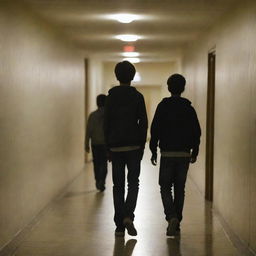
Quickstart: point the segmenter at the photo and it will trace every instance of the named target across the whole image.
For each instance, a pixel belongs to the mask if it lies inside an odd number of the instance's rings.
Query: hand
[[[86,146],[85,149],[87,153],[90,153],[90,147],[88,146]]]
[[[140,160],[144,159],[143,158],[144,152],[144,148],[141,148],[140,151]]]
[[[107,158],[110,163],[112,161],[112,157],[111,152],[109,149],[107,152]]]
[[[191,157],[190,159],[190,163],[192,163],[192,164],[196,162],[197,158],[198,157]]]
[[[151,161],[152,165],[156,166],[157,164],[157,154],[152,154]]]

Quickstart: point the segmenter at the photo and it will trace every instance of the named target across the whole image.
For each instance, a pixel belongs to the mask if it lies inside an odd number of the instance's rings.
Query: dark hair
[[[116,77],[119,82],[123,83],[127,83],[132,81],[135,75],[136,71],[134,65],[127,61],[123,61],[116,64],[114,72],[115,72]]]
[[[99,95],[98,95],[96,99],[97,105],[99,107],[104,107],[106,98],[106,95],[102,94],[101,94]]]
[[[185,78],[182,75],[178,74],[173,74],[168,78],[167,83],[169,92],[171,92],[173,94],[179,94],[179,95],[184,91],[186,82]]]

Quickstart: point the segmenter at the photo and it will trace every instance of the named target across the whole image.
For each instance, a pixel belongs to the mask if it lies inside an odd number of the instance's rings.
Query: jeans
[[[182,214],[184,204],[185,194],[185,186],[189,164],[189,158],[183,157],[161,157],[160,165],[159,182],[162,201],[164,209],[165,216],[167,221],[173,218],[178,218],[180,222],[183,218]],[[174,192],[172,195],[172,188]]]
[[[107,149],[105,145],[92,145],[92,152],[94,169],[94,173],[96,182],[102,182],[103,186],[105,183],[105,181],[107,173]]]
[[[124,218],[129,217],[133,222],[134,218],[134,213],[136,206],[139,187],[140,164],[141,160],[141,150],[131,150],[133,151],[117,152],[111,152],[112,160],[112,168],[113,190],[113,197],[115,214],[114,216],[114,220],[117,227],[122,227]],[[127,178],[128,184],[128,190],[127,195],[125,200],[125,169],[126,165],[128,170]]]

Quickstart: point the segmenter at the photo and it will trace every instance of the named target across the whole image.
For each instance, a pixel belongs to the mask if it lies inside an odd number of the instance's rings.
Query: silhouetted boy
[[[138,234],[133,224],[134,216],[134,212],[136,205],[139,186],[140,164],[143,155],[146,139],[148,123],[144,99],[143,95],[130,85],[136,73],[135,67],[129,61],[124,61],[117,64],[115,68],[115,75],[120,84],[110,89],[107,97],[105,109],[105,136],[107,145],[111,153],[112,163],[113,192],[114,206],[115,211],[114,220],[116,225],[115,236],[124,236],[125,227],[129,234],[133,236]],[[125,200],[125,169],[126,165],[128,170],[127,181],[128,179],[128,192]]]
[[[89,143],[91,139],[92,154],[93,158],[94,172],[96,184],[96,188],[101,191],[105,191],[105,181],[107,173],[107,150],[105,142],[103,126],[104,122],[104,108],[106,97],[107,96],[103,94],[98,95],[96,100],[98,109],[90,114],[88,119],[86,133],[85,148],[88,153],[90,152],[90,148]]]
[[[150,149],[152,153],[151,163],[156,166],[157,158],[157,147],[159,142],[161,154],[159,180],[159,182],[164,211],[168,225],[166,235],[169,236],[179,235],[180,231],[180,223],[182,219],[182,215],[185,193],[185,185],[189,163],[194,163],[196,161],[199,149],[201,130],[196,113],[189,100],[180,97],[181,93],[184,91],[186,82],[185,78],[179,74],[174,74],[168,78],[167,82],[171,97],[163,99],[159,104],[156,110],[151,127],[151,132]],[[172,195],[172,187],[174,191],[174,199]]]

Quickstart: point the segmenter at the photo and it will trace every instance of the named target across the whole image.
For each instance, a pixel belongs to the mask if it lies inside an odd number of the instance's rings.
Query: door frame
[[[85,77],[84,84],[85,82],[84,97],[84,130],[86,133],[86,127],[89,114],[88,109],[89,111],[89,61],[88,59],[84,59],[84,71]],[[89,161],[89,154],[84,151],[84,161],[87,162]],[[85,136],[84,139],[85,141]],[[84,144],[85,146],[85,143]]]
[[[214,48],[213,50],[209,51],[208,56],[208,72],[207,95],[207,106],[206,129],[206,147],[205,178],[205,196],[206,200],[213,201],[214,176],[214,127],[215,105],[215,92],[216,58],[216,52]]]

